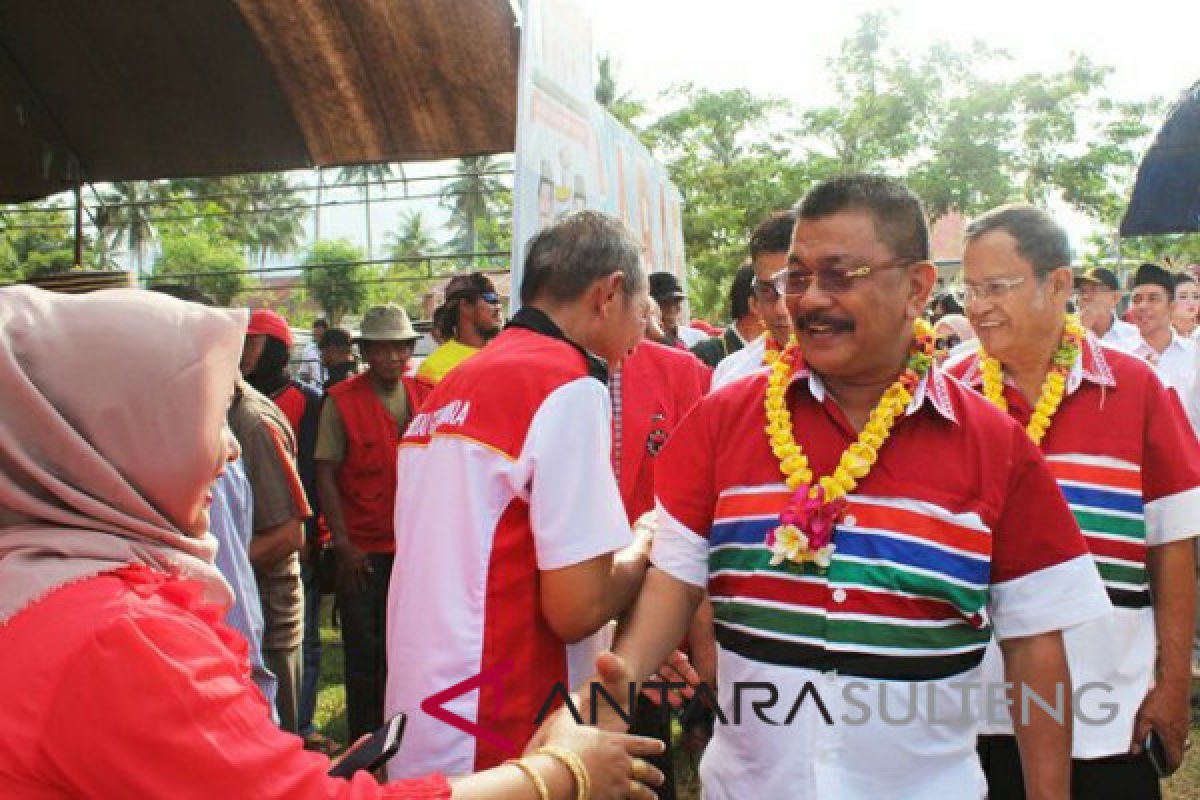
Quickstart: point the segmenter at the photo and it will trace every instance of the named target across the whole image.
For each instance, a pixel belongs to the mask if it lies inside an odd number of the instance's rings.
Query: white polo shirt
[[[1197,383],[1198,360],[1200,356],[1196,341],[1180,336],[1172,329],[1170,341],[1165,349],[1160,353],[1139,337],[1138,343],[1129,351],[1151,364],[1164,384],[1176,392],[1186,411],[1194,432],[1200,433],[1200,399],[1196,396],[1200,388]]]

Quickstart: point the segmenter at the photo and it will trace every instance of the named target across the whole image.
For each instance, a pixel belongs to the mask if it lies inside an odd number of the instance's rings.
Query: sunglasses
[[[498,294],[494,292],[483,292],[480,296],[484,301],[490,304],[500,304],[500,298]]]

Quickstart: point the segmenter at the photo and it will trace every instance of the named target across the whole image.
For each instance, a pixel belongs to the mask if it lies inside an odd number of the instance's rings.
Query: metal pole
[[[75,204],[74,235],[74,267],[82,267],[83,253],[83,211],[82,182],[77,178],[74,189]]]

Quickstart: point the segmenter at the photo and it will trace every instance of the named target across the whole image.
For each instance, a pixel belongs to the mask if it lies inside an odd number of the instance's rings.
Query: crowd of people
[[[683,728],[705,747],[699,773],[706,798],[1153,798],[1188,746],[1190,682],[1200,658],[1194,537],[1200,533],[1200,291],[1195,274],[1141,264],[1125,297],[1117,274],[1103,266],[1076,272],[1066,231],[1047,211],[1024,205],[999,207],[967,225],[960,276],[947,287],[931,261],[928,225],[915,194],[889,178],[863,175],[825,181],[748,232],[749,253],[734,275],[724,330],[687,322],[685,293],[675,275],[647,270],[639,244],[615,218],[579,211],[542,230],[528,245],[516,314],[505,321],[496,285],[482,272],[454,277],[432,322],[438,349],[416,360],[417,330],[399,305],[368,308],[356,333],[318,321],[297,361],[292,327],[276,312],[220,309],[194,290],[112,290],[74,298],[19,286],[0,290],[0,368],[11,391],[0,410],[0,619],[1,677],[21,689],[0,714],[0,796],[53,797],[675,797],[669,696],[629,689],[656,679],[684,684]],[[383,776],[328,777],[333,743],[315,729],[323,598],[331,594],[342,639],[348,739],[354,742],[400,712],[408,716],[402,744]],[[1067,708],[1064,715],[1025,700],[1022,689]]]

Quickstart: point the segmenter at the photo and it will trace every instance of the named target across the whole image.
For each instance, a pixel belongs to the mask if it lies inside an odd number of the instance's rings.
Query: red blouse
[[[227,800],[403,798],[407,800],[446,800],[451,788],[443,776],[380,785],[363,772],[350,781],[327,777],[328,758],[302,749],[302,741],[271,724],[267,702],[250,679],[245,640],[221,622],[220,609],[203,604],[198,585],[166,576],[141,566],[132,566],[60,588],[17,614],[0,628],[0,685],[8,687],[0,711],[0,798],[198,798]]]

